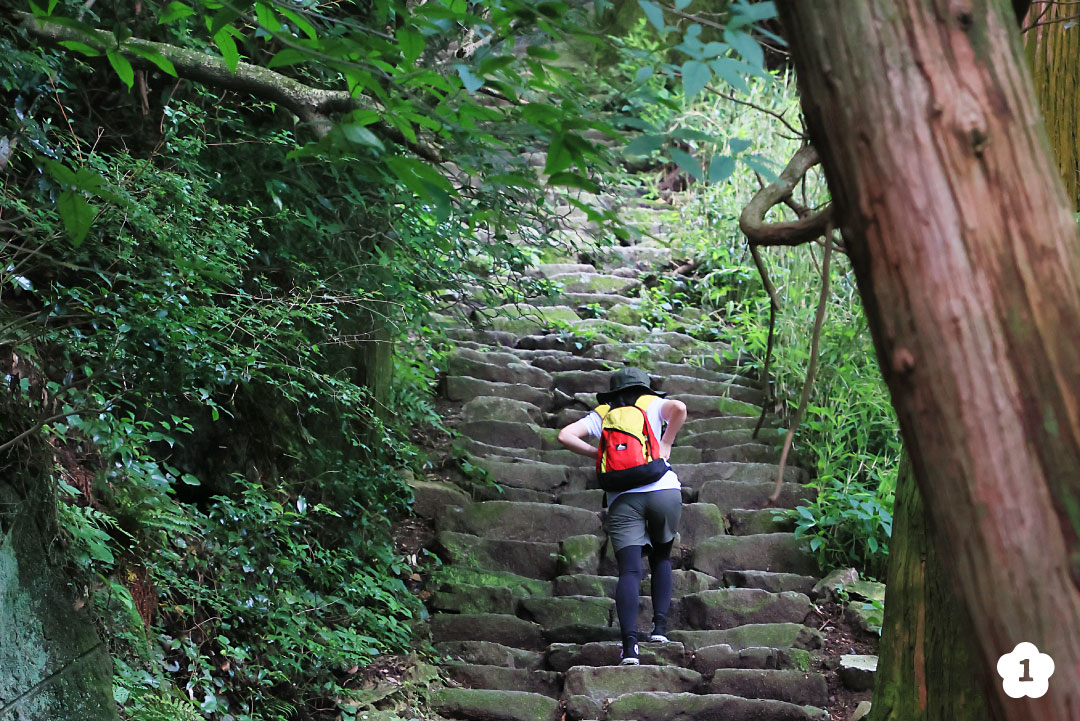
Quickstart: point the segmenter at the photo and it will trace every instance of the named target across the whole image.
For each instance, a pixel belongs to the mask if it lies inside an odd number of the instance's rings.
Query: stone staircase
[[[765,502],[776,475],[781,435],[768,424],[757,440],[751,437],[764,393],[725,344],[704,342],[692,335],[701,318],[691,313],[673,319],[672,329],[650,331],[641,325],[640,279],[664,272],[671,259],[666,248],[638,245],[582,254],[594,261],[540,265],[534,272],[562,284],[563,294],[548,306],[506,305],[447,318],[455,345],[443,385],[464,458],[495,482],[416,482],[417,510],[435,519],[437,551],[444,564],[431,575],[430,629],[436,649],[451,661],[444,670],[460,686],[441,689],[433,698],[434,711],[446,718],[519,721],[654,719],[757,721],[799,721],[824,717],[828,694],[824,677],[810,671],[813,653],[823,645],[820,631],[806,625],[817,568],[785,524],[775,521]],[[670,643],[641,643],[641,667],[619,667],[619,632],[613,597],[617,568],[601,527],[601,498],[589,460],[561,449],[556,431],[595,406],[594,391],[606,389],[610,371],[628,358],[654,375],[654,385],[686,403],[690,417],[676,440],[672,461],[683,485],[684,511],[676,547]],[[809,497],[804,469],[789,466],[779,505],[792,506]],[[647,577],[640,602],[639,632],[651,629],[651,602]],[[583,309],[600,310],[601,317],[585,318]]]

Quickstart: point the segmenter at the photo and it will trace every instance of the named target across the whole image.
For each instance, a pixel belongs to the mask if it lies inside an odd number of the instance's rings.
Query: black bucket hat
[[[597,400],[602,404],[608,404],[619,392],[629,388],[640,387],[652,394],[663,398],[667,393],[651,389],[651,380],[647,372],[641,369],[632,367],[626,367],[614,372],[611,377],[609,391],[596,393]]]

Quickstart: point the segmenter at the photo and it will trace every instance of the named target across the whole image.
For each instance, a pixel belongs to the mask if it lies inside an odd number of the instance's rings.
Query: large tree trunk
[[[1010,7],[991,0],[779,0],[778,5],[790,38],[811,139],[820,153],[873,334],[880,366],[890,389],[920,488],[934,519],[946,563],[974,625],[979,657],[1004,720],[1074,721],[1080,717],[1080,393],[1080,260],[1075,223],[1047,142]],[[1057,671],[1041,699],[1009,700],[995,677],[997,658],[1026,640],[1055,658]]]
[[[905,456],[898,476],[887,580],[888,593],[870,721],[997,721],[983,694],[984,680],[979,678],[980,664],[973,664],[974,632],[967,610],[959,603],[932,539],[931,528],[910,464]]]
[[[1036,94],[1043,110],[1049,138],[1068,194],[1075,208],[1080,208],[1080,109],[1080,29],[1075,27],[1077,8],[1075,4],[1053,4],[1049,6],[1039,3],[1029,14],[1024,23],[1032,28],[1024,35],[1026,52],[1031,66]]]

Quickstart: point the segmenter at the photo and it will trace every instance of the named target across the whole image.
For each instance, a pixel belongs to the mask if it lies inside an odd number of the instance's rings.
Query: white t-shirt
[[[623,493],[634,493],[673,489],[678,490],[682,487],[675,471],[670,469],[658,480],[652,483],[617,493],[609,492],[607,496],[607,505],[610,506],[615,499]],[[658,441],[661,437],[664,423],[660,413],[663,402],[659,398],[649,404],[645,411],[647,419],[654,434]],[[590,437],[599,438],[602,430],[602,419],[598,413],[592,411],[585,417],[586,425]]]

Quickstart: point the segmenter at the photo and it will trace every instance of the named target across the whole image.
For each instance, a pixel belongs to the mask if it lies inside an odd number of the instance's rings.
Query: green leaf
[[[654,70],[652,66],[644,66],[639,68],[635,76],[635,82],[641,83],[650,78],[654,74]]]
[[[526,50],[526,54],[530,57],[551,61],[558,60],[560,56],[558,52],[536,45],[530,45]]]
[[[124,46],[126,50],[146,59],[153,63],[166,74],[177,77],[177,72],[172,62],[159,52],[149,49],[133,43],[129,43]]]
[[[49,159],[44,159],[43,164],[54,179],[63,184],[72,185],[76,185],[76,173],[65,165],[57,161]]]
[[[551,142],[548,149],[544,170],[544,174],[551,175],[560,172],[570,167],[574,161],[574,155],[572,149],[566,145],[564,134],[559,134],[552,138]]]
[[[725,57],[721,57],[709,61],[709,65],[716,74],[735,88],[743,92],[748,92],[748,87],[746,83],[744,75],[743,64],[735,60]]]
[[[643,135],[636,138],[627,144],[624,150],[626,155],[635,156],[642,156],[647,155],[659,149],[664,144],[664,137],[661,135]]]
[[[752,22],[757,22],[773,18],[777,16],[776,4],[771,0],[764,1],[751,3],[747,2],[741,2],[733,4],[733,8],[738,14],[747,18]]]
[[[737,52],[756,70],[761,70],[764,65],[764,55],[759,43],[748,34],[741,31],[737,31],[725,30],[725,41]]]
[[[599,186],[593,181],[579,174],[568,172],[560,172],[550,176],[548,180],[548,186],[554,186],[571,187],[578,188],[593,193],[599,193]]]
[[[402,27],[397,30],[396,35],[403,57],[407,63],[411,64],[415,62],[423,51],[425,46],[424,38],[418,33],[405,27]]]
[[[698,60],[690,60],[683,64],[681,71],[682,75],[684,95],[684,99],[688,101],[698,94],[708,83],[711,77],[711,72],[709,68],[705,63]]]
[[[299,14],[279,4],[274,6],[278,12],[292,22],[311,40],[317,40],[318,38],[316,30],[312,24]]]
[[[703,181],[704,178],[700,162],[684,151],[677,148],[670,148],[668,152],[671,159],[682,169],[698,181]]]
[[[72,191],[64,191],[57,200],[57,209],[63,221],[66,230],[74,246],[78,247],[86,237],[94,217],[94,210],[87,202],[80,192]]]
[[[456,67],[459,76],[467,92],[474,94],[476,90],[483,86],[484,81],[473,74],[471,68],[467,65],[458,63]]]
[[[180,2],[174,1],[169,3],[165,10],[158,18],[158,24],[165,24],[170,23],[182,18],[194,15],[195,11],[190,7]]]
[[[365,127],[358,124],[348,124],[340,127],[346,139],[357,144],[373,147],[379,150],[385,150],[385,146],[377,136]]]
[[[675,8],[680,11],[684,10],[687,7],[691,4],[692,0],[675,0]]]
[[[106,54],[110,64],[119,77],[126,85],[130,89],[132,88],[134,79],[134,71],[129,61],[117,50],[113,49],[109,49]]]
[[[101,52],[87,44],[79,41],[68,40],[59,42],[59,45],[69,49],[83,54],[89,57],[99,57]]]
[[[662,33],[664,32],[666,27],[663,15],[663,11],[655,3],[650,0],[638,0],[638,1],[650,23]]]
[[[228,31],[228,28],[223,28],[213,36],[214,41],[218,48],[226,65],[232,73],[235,73],[239,60],[239,52],[235,41]]]
[[[740,158],[746,165],[759,174],[770,183],[778,182],[779,178],[774,170],[770,161],[758,155],[745,155]]]
[[[728,156],[714,156],[710,162],[708,172],[708,179],[710,183],[719,183],[728,179],[732,174],[735,168],[735,160]]]
[[[311,57],[309,54],[294,48],[285,48],[274,55],[267,63],[267,68],[273,68],[289,66],[308,61]]]
[[[742,138],[732,138],[727,142],[732,153],[737,154],[742,152],[752,145],[752,141]]]

